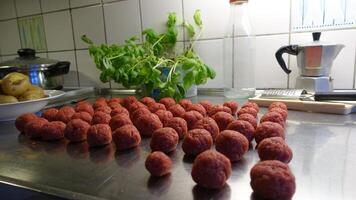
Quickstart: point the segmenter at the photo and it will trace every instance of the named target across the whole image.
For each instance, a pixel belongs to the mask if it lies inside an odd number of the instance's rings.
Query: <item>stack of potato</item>
[[[1,80],[0,81],[0,104],[8,103],[12,103],[22,101],[34,100],[42,98],[45,96],[43,89],[37,86],[32,85],[29,80],[29,77],[21,73],[15,72],[14,72],[7,75]]]

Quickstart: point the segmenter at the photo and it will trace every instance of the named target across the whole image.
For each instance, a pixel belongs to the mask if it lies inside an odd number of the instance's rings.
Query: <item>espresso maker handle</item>
[[[291,72],[292,71],[288,69],[282,56],[285,52],[286,53],[293,55],[298,55],[299,51],[298,49],[298,45],[290,45],[288,46],[284,46],[279,49],[275,54],[275,56],[279,64],[286,74],[290,74]]]

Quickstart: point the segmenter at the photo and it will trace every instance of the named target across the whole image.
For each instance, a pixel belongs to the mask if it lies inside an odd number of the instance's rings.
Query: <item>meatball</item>
[[[108,106],[112,109],[124,107],[119,103],[115,102],[111,102],[106,105]],[[101,107],[103,107],[102,105]]]
[[[65,124],[69,122],[71,119],[75,112],[74,108],[73,108],[69,106],[65,106],[61,108],[60,108],[57,114],[56,115],[56,121],[61,121],[65,123]]]
[[[285,137],[284,129],[280,124],[272,122],[266,121],[268,122],[264,122],[258,125],[255,132],[255,140],[258,145],[263,139],[273,137],[280,137],[284,139]]]
[[[137,100],[135,96],[129,96],[125,98],[122,100],[122,105],[126,108],[128,108],[130,104],[135,103],[133,102],[137,102]]]
[[[56,119],[56,114],[58,113],[58,109],[54,108],[51,108],[47,109],[43,111],[42,110],[41,117],[47,119],[49,121],[55,121]]]
[[[117,115],[112,118],[111,119],[109,123],[110,126],[113,131],[116,130],[116,129],[128,124],[132,124],[132,122],[128,116],[124,114],[121,114]]]
[[[211,150],[207,150],[197,156],[193,163],[191,175],[194,181],[200,186],[205,188],[214,189],[218,189],[224,187],[227,179],[231,176],[231,164],[228,158],[222,154],[218,152]]]
[[[128,109],[130,113],[132,113],[136,110],[140,108],[146,108],[148,107],[144,104],[138,101],[136,102],[132,102],[134,103],[129,104]]]
[[[230,100],[232,101],[228,101],[224,102],[223,106],[229,107],[230,108],[233,115],[235,115],[237,111],[238,107],[238,103],[236,101]]]
[[[200,104],[191,104],[187,106],[186,111],[196,111],[203,115],[204,116],[206,116],[207,113],[205,108]]]
[[[87,141],[90,147],[101,146],[107,145],[107,144],[111,143],[112,139],[112,133],[109,125],[105,124],[95,124],[97,125],[93,125],[88,129],[87,134]]]
[[[240,120],[246,121],[250,123],[256,130],[257,126],[257,120],[253,115],[246,113],[245,114],[241,114],[238,118]]]
[[[178,134],[179,138],[180,139],[184,138],[188,131],[187,122],[182,118],[178,117],[174,117],[170,119],[165,123],[165,127],[169,127],[174,129]]]
[[[187,122],[188,130],[192,129],[195,123],[201,119],[202,119],[205,117],[198,112],[196,111],[189,111],[185,113],[182,118]]]
[[[85,112],[76,112],[78,113],[74,113],[71,119],[80,119],[88,123],[89,124],[91,124],[92,118],[92,117],[89,113]]]
[[[243,108],[247,107],[251,107],[254,108],[258,113],[259,111],[259,107],[257,103],[253,102],[249,102],[245,103],[242,107]]]
[[[40,138],[41,136],[41,130],[42,126],[48,123],[48,120],[44,118],[37,118],[33,120],[32,120],[26,124],[24,128],[24,132],[26,136],[33,139],[36,138]]]
[[[108,106],[109,105],[105,102],[107,101],[97,101],[92,105],[93,109],[96,109],[100,107]]]
[[[159,110],[166,110],[166,108],[164,104],[158,103],[149,103],[151,104],[147,104],[149,105],[147,106],[149,110],[153,113],[157,112]]]
[[[270,104],[269,108],[267,109],[270,110],[273,108],[277,107],[282,109],[288,111],[287,105],[285,103],[281,102],[272,102],[274,103]]]
[[[274,112],[268,111],[270,112],[265,113],[262,117],[260,121],[260,123],[268,121],[277,123],[281,125],[283,127],[285,126],[285,122],[283,117],[280,113],[276,112],[272,111]]]
[[[165,110],[159,110],[156,112],[155,113],[159,118],[163,124],[164,125],[169,119],[173,118],[173,114],[169,111]]]
[[[157,115],[153,114],[147,114],[140,116],[136,121],[136,127],[139,131],[141,135],[142,136],[147,137],[151,137],[153,132],[158,129],[162,128],[163,126]]]
[[[171,152],[175,150],[177,146],[179,138],[178,133],[172,128],[168,127],[164,127],[156,130],[154,132],[151,139],[150,146],[152,151],[161,151],[165,153],[167,153]]]
[[[185,115],[185,109],[179,104],[175,104],[177,105],[173,105],[168,108],[168,110],[172,113],[174,117],[183,117],[184,113]]]
[[[243,107],[245,108],[241,108],[237,113],[238,117],[239,116],[246,113],[250,114],[256,118],[257,118],[258,112],[252,107]]]
[[[213,140],[215,141],[216,138],[219,133],[219,128],[217,123],[216,122],[216,121],[209,117],[204,117],[206,118],[201,119],[195,123],[196,124],[192,127],[195,129],[204,129],[208,131],[212,137]]]
[[[58,140],[64,138],[64,131],[66,127],[66,124],[60,121],[51,121],[53,122],[49,122],[43,125],[40,132],[41,132],[41,136],[42,140],[47,141],[51,141]]]
[[[232,114],[232,112],[230,108],[222,105],[216,105],[214,106],[209,110],[208,115],[211,116],[212,116],[218,112],[225,112],[231,114]]]
[[[105,102],[106,104],[107,101],[105,97],[100,97],[96,99],[96,102]]]
[[[240,133],[232,130],[225,130],[220,133],[216,139],[216,150],[224,155],[229,158],[231,162],[233,162],[241,160],[244,154],[248,151],[249,145],[249,143],[246,137]]]
[[[99,111],[97,111],[93,116],[91,123],[91,124],[95,125],[93,124],[109,124],[111,119],[111,116],[109,114]]]
[[[102,112],[106,113],[107,114],[111,114],[112,109],[108,106],[100,106],[102,107],[97,107],[99,108],[95,109],[94,113],[99,111]]]
[[[167,109],[171,106],[175,105],[176,103],[176,102],[173,98],[169,97],[165,97],[161,99],[160,99],[159,103],[164,104]]]
[[[128,116],[130,116],[129,111],[125,108],[121,106],[119,107],[113,108],[110,114],[111,116],[112,117],[113,117],[120,114],[124,114]]]
[[[159,151],[156,151],[149,154],[145,162],[145,166],[152,176],[163,176],[169,174],[171,170],[172,166],[172,162],[170,158],[166,155],[163,153]]]
[[[207,112],[207,114],[214,105],[209,101],[207,100],[203,100],[198,103],[203,106]]]
[[[74,142],[78,142],[85,141],[87,138],[87,132],[90,127],[90,125],[86,122],[80,119],[72,119],[67,125],[64,132],[64,135],[69,141]]]
[[[267,138],[261,141],[258,146],[258,154],[261,160],[278,160],[285,163],[289,163],[291,160],[293,156],[293,152],[283,139],[279,137],[270,137],[272,138]]]
[[[296,188],[295,178],[288,166],[288,165],[279,161],[273,160],[266,161],[262,161],[258,163],[251,169],[250,174],[251,181],[250,184],[254,193],[258,197],[266,199],[292,199],[295,192]]]
[[[77,102],[77,105],[81,104],[85,104],[91,106],[93,106],[87,101],[84,100],[82,101]]]
[[[211,148],[213,144],[213,139],[211,135],[207,130],[203,129],[194,129],[189,131],[183,139],[182,148],[185,154],[189,156],[195,156]]]
[[[179,102],[180,105],[185,109],[189,106],[187,105],[193,104],[191,100],[187,99],[181,99]]]
[[[27,113],[23,114],[18,117],[17,118],[15,122],[15,125],[18,131],[19,130],[20,132],[24,131],[24,129],[27,123],[28,123],[38,118],[35,114],[31,113]]]
[[[146,106],[150,103],[155,103],[156,102],[155,99],[154,99],[151,97],[144,97],[140,99],[140,102],[146,105]]]
[[[270,108],[269,112],[276,112],[282,115],[282,116],[285,122],[287,119],[288,115],[288,111],[285,110],[278,107],[275,107],[271,109]]]
[[[141,136],[140,136],[139,132],[136,127],[130,124],[128,124],[116,129],[113,133],[112,137],[117,149],[120,150],[125,150],[136,147],[140,144],[141,140]]]
[[[230,123],[227,127],[227,130],[232,130],[240,133],[245,136],[248,140],[250,142],[254,139],[254,135],[255,129],[249,122],[241,120],[234,120],[234,121]]]
[[[112,98],[106,101],[108,104],[115,102],[116,103],[121,104],[122,103],[122,99],[118,97],[113,97],[115,98]]]
[[[78,112],[87,112],[91,115],[95,114],[94,113],[94,110],[92,106],[87,104],[77,104],[75,107],[75,111]]]
[[[234,117],[230,114],[225,112],[218,112],[212,116],[212,119],[214,119],[218,125],[220,131],[222,131],[226,129],[229,124],[233,121],[234,121]]]
[[[132,113],[131,113],[130,117],[133,123],[136,125],[136,122],[140,116],[147,114],[151,114],[151,112],[146,108],[140,108],[138,109]]]

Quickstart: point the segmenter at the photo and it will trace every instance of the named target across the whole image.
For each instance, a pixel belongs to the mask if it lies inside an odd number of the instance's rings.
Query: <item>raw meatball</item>
[[[250,123],[256,130],[257,126],[257,120],[253,115],[246,113],[245,114],[241,114],[238,118],[240,120],[246,121]]]
[[[230,177],[231,173],[231,164],[228,158],[222,154],[218,152],[211,150],[207,150],[197,156],[193,163],[191,175],[194,181],[200,186],[205,188],[214,189],[219,189],[225,186],[226,180]]]
[[[163,126],[157,115],[153,114],[147,114],[140,116],[136,121],[136,127],[139,131],[142,137],[151,137],[153,132],[158,129],[162,128]]]
[[[204,116],[206,116],[207,113],[205,108],[200,104],[191,104],[187,106],[186,111],[196,111],[203,115]]]
[[[187,99],[181,99],[179,102],[180,105],[185,109],[189,106],[187,105],[193,104],[191,100]]]
[[[152,114],[151,113],[147,108],[140,108],[138,109],[132,113],[131,113],[130,117],[133,123],[136,125],[136,122],[140,116],[148,114]]]
[[[107,100],[108,105],[109,104],[113,102],[121,104],[122,103],[122,99],[118,97],[113,97],[115,98],[111,98],[110,100]]]
[[[96,99],[96,102],[107,102],[106,98],[102,97],[100,97]]]
[[[214,106],[209,110],[208,115],[211,116],[212,116],[218,112],[225,112],[231,114],[232,114],[232,112],[230,108],[222,105],[216,105]]]
[[[282,116],[285,122],[287,119],[288,115],[288,111],[285,110],[278,107],[275,107],[271,109],[270,108],[269,112],[276,112],[282,115]]]
[[[112,109],[108,106],[102,106],[100,107],[96,109],[95,109],[94,113],[99,111],[102,112],[106,113],[107,114],[111,114]]]
[[[223,106],[229,107],[230,108],[233,115],[235,115],[237,111],[238,107],[238,103],[236,101],[230,100],[232,101],[228,101],[224,102]]]
[[[204,117],[206,118],[201,119],[195,123],[194,127],[192,128],[197,129],[204,129],[208,131],[211,135],[213,140],[215,141],[216,138],[219,133],[219,128],[217,123],[216,122],[216,121],[209,117]]]
[[[91,106],[93,106],[87,101],[84,100],[82,101],[77,102],[77,105],[81,104],[85,104]]]
[[[169,97],[165,97],[161,99],[160,99],[159,103],[164,104],[167,109],[171,106],[175,105],[176,103],[176,102],[173,98]]]
[[[132,124],[132,122],[128,116],[124,114],[119,114],[121,115],[117,115],[110,120],[109,124],[112,130],[115,131],[116,129],[128,124]]]
[[[283,116],[277,112],[273,112],[269,111],[270,112],[265,113],[262,117],[260,121],[260,123],[268,121],[277,123],[281,125],[283,127],[285,126],[285,122]]]
[[[65,124],[69,122],[74,114],[75,112],[74,108],[67,106],[63,106],[65,107],[60,108],[57,114],[56,115],[56,121],[61,121],[65,123]]]
[[[187,124],[185,120],[182,118],[178,117],[174,117],[170,119],[165,123],[165,127],[169,127],[174,129],[178,134],[179,135],[179,139],[181,139],[187,134],[188,130]]]
[[[233,162],[241,160],[243,156],[248,150],[249,146],[249,142],[245,136],[238,132],[231,130],[225,130],[220,133],[216,139],[216,150],[224,155],[229,158],[231,162]]]
[[[112,116],[110,117],[115,117],[115,116],[120,114],[124,114],[128,116],[130,116],[129,111],[125,108],[121,106],[119,107],[113,108],[110,114]]]
[[[87,104],[77,104],[75,108],[75,111],[78,112],[87,112],[91,115],[93,116],[94,112],[94,110],[92,106]]]
[[[88,129],[87,136],[87,141],[90,147],[99,146],[103,146],[108,144],[111,143],[112,139],[112,133],[109,125],[105,124],[95,124],[97,125],[93,125]]]
[[[182,118],[186,121],[188,126],[188,130],[192,129],[195,123],[201,119],[202,119],[205,117],[198,112],[196,111],[189,111],[185,113]]]
[[[140,99],[140,102],[146,105],[146,106],[150,103],[155,103],[156,102],[155,99],[154,99],[151,97],[144,97]]]
[[[280,137],[284,139],[285,139],[285,136],[284,129],[280,124],[273,122],[266,121],[268,122],[264,122],[258,125],[255,132],[255,140],[258,145],[263,139],[273,137]]]
[[[31,113],[27,113],[23,114],[18,117],[17,118],[15,122],[15,125],[18,131],[19,130],[20,132],[24,131],[24,129],[27,123],[28,123],[38,118],[35,114]]]
[[[293,156],[292,150],[290,148],[282,138],[278,137],[270,137],[272,138],[267,138],[261,141],[258,146],[258,154],[261,160],[278,160],[285,163],[289,163],[291,160]]]
[[[254,135],[255,129],[249,122],[241,120],[234,120],[234,121],[230,123],[227,127],[227,130],[231,130],[236,131],[240,133],[245,136],[248,140],[250,142],[254,139]]]
[[[85,112],[78,112],[74,114],[71,119],[80,119],[88,123],[89,124],[91,124],[92,118],[92,117],[89,113]]]
[[[173,105],[168,108],[168,110],[172,113],[174,117],[183,117],[184,113],[185,115],[185,109],[179,104],[175,104],[177,105]]]
[[[112,137],[117,149],[120,150],[124,150],[128,149],[133,148],[139,145],[141,141],[141,137],[138,130],[137,131],[136,127],[130,124],[128,124],[116,129],[113,133]]]
[[[159,118],[163,124],[164,125],[169,119],[173,118],[173,114],[169,111],[165,110],[159,110],[156,112],[155,113]]]
[[[195,156],[211,148],[213,144],[213,139],[211,135],[207,130],[203,129],[194,129],[189,131],[183,139],[182,148],[185,154],[189,156]]]
[[[156,151],[149,154],[145,162],[145,166],[152,176],[163,176],[170,173],[172,166],[172,162],[170,158],[162,152]]]
[[[239,116],[246,113],[250,114],[256,118],[257,118],[257,116],[258,112],[254,109],[256,108],[250,107],[243,107],[245,108],[241,108],[237,113],[238,117]]]
[[[259,107],[257,103],[253,102],[248,102],[241,107],[243,108],[250,107],[254,108],[258,113],[259,111]]]
[[[37,118],[33,120],[32,120],[25,125],[24,132],[27,137],[32,138],[40,138],[41,136],[41,130],[42,126],[48,123],[48,120],[44,118]]]
[[[112,109],[120,108],[123,107],[120,103],[116,102],[111,102],[108,104],[106,105],[108,106]]]
[[[109,124],[111,119],[111,116],[109,114],[99,111],[98,112],[94,112],[96,113],[94,114],[92,119],[91,124]]]
[[[203,100],[198,103],[203,106],[207,112],[207,114],[214,105],[209,101],[207,100]]]
[[[42,117],[48,120],[49,121],[55,121],[56,119],[56,114],[58,113],[58,109],[54,108],[51,108],[47,109],[43,111],[42,112],[41,117]]]
[[[272,102],[274,103],[270,104],[269,108],[267,109],[270,110],[276,107],[280,108],[284,110],[288,111],[287,105],[285,103],[279,102]]]
[[[92,105],[93,109],[96,109],[100,107],[108,106],[109,105],[105,102],[107,101],[97,101]]]
[[[140,108],[146,108],[148,107],[144,104],[138,101],[136,102],[132,102],[134,103],[129,104],[128,109],[130,113],[132,113],[136,110]]]
[[[46,141],[51,141],[58,140],[64,138],[64,131],[66,127],[66,124],[60,121],[53,121],[43,125],[41,129],[41,138]]]
[[[135,96],[129,96],[125,98],[122,100],[122,105],[126,108],[128,108],[130,104],[135,103],[133,102],[137,102],[137,100]]]
[[[166,110],[166,108],[164,104],[158,103],[149,103],[151,104],[147,104],[149,105],[147,106],[149,110],[153,113],[157,112],[159,110]]]
[[[258,163],[251,169],[250,174],[251,181],[250,184],[255,194],[259,197],[265,199],[292,199],[295,192],[296,188],[295,178],[288,166],[288,165],[279,161],[273,160],[273,161],[269,160],[267,161],[263,161]]]
[[[151,139],[150,146],[152,151],[161,151],[165,153],[167,153],[171,152],[175,150],[177,146],[179,138],[178,133],[172,128],[168,127],[164,127],[156,130],[154,132]]]
[[[234,117],[230,114],[225,112],[218,112],[212,116],[212,119],[214,119],[218,125],[219,126],[219,130],[221,131],[225,130],[228,125],[233,121],[234,121]]]
[[[87,138],[87,132],[90,127],[90,125],[86,122],[80,119],[72,119],[67,125],[64,132],[64,135],[69,141],[74,142],[78,142],[85,141]]]

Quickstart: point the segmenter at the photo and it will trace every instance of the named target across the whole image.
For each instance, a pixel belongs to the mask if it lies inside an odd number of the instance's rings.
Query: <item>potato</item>
[[[29,90],[27,91],[20,96],[19,97],[19,101],[24,101],[33,100],[40,99],[44,97],[44,94],[42,90],[42,92],[37,90],[38,91],[34,90]]]
[[[44,91],[41,87],[33,85],[32,84],[28,90],[29,91],[35,92],[36,93],[40,95],[41,96],[43,97],[41,97],[42,99],[45,95]]]
[[[18,99],[16,97],[12,96],[4,95],[0,95],[0,104],[9,103],[13,103],[18,102]]]
[[[28,76],[25,75],[17,72],[14,72],[7,75],[3,78],[1,86],[4,93],[8,95],[15,96],[20,96],[30,88],[31,84],[29,80]]]

